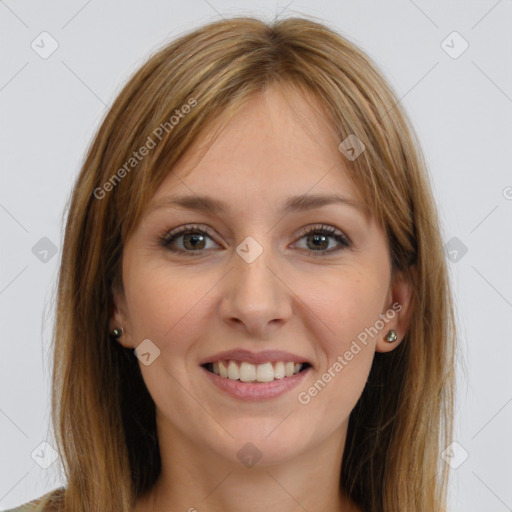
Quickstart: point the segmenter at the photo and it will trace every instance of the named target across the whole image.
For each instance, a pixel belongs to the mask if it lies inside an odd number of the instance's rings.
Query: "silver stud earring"
[[[116,339],[119,339],[123,333],[123,329],[121,328],[115,328],[111,331],[110,335]]]
[[[395,330],[390,330],[386,336],[385,339],[388,343],[392,343],[396,341],[397,339],[397,335]]]

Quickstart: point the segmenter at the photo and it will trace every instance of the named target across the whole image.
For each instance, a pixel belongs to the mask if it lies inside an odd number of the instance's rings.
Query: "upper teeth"
[[[228,361],[219,361],[213,363],[213,372],[221,377],[236,380],[240,380],[244,382],[268,382],[285,377],[289,377],[298,373],[302,369],[303,364],[299,363],[278,361],[273,364],[269,362],[260,365],[256,365],[246,362],[239,362],[232,360]]]

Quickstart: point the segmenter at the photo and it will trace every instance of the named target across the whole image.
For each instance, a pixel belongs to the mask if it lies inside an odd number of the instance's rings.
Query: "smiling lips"
[[[266,351],[255,353],[245,350],[232,350],[217,354],[200,364],[212,373],[224,379],[237,380],[244,382],[255,382],[264,383],[291,377],[312,365],[299,356],[287,352],[279,351]]]
[[[233,360],[221,360],[217,362],[206,364],[207,369],[220,377],[245,382],[269,382],[291,376],[298,373],[308,365],[308,363],[301,364],[288,361],[267,362],[262,364],[257,365],[243,361],[241,362]]]

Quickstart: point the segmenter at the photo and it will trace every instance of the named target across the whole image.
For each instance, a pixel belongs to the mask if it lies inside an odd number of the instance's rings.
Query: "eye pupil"
[[[327,238],[325,235],[317,234],[311,235],[314,241],[313,240],[314,247],[319,248],[326,248],[324,247],[320,247],[319,244],[320,243],[321,244],[326,242]],[[327,244],[328,246],[328,241]]]
[[[198,247],[198,241],[200,245],[201,242],[205,243],[204,242],[204,236],[200,234],[196,234],[191,233],[183,235],[183,242],[186,247],[187,245],[187,241],[191,241],[191,247],[187,247],[187,248],[198,249],[202,249],[203,247]]]

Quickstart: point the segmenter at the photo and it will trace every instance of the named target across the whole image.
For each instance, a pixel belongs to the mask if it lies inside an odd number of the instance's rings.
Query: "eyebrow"
[[[306,194],[291,196],[285,203],[282,209],[282,214],[317,209],[330,204],[339,204],[346,205],[360,210],[364,213],[367,213],[367,206],[343,195],[331,193],[332,194]],[[218,199],[203,195],[181,195],[179,196],[170,196],[164,197],[154,203],[150,208],[150,212],[163,207],[179,207],[200,212],[210,212],[218,214],[226,214],[229,210],[228,204]]]

